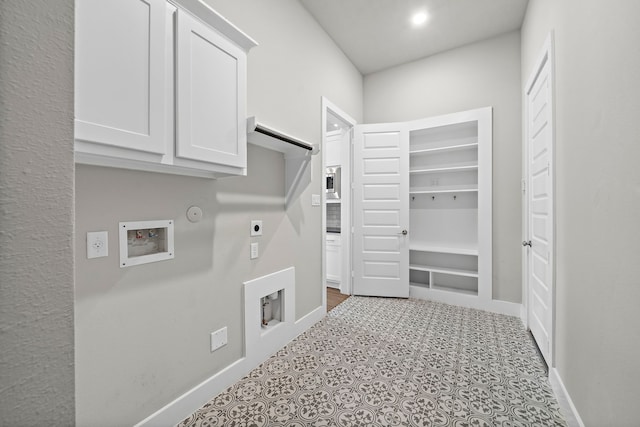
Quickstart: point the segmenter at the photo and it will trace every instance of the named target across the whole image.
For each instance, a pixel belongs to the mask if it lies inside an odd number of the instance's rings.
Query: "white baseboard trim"
[[[497,300],[480,300],[477,296],[436,289],[431,289],[419,286],[410,285],[410,297],[439,302],[487,311],[495,313],[518,317],[521,315],[521,304]]]
[[[244,357],[238,360],[165,406],[137,424],[133,427],[163,427],[175,425],[193,413],[215,396],[239,380],[270,357],[271,353],[264,353],[254,356],[252,360],[259,360],[251,364],[251,359]],[[325,316],[326,310],[323,306],[319,306],[301,318],[294,322],[294,327],[290,329],[291,333],[289,341],[293,339],[302,333]]]
[[[221,371],[206,380],[135,425],[134,427],[161,427],[172,426],[177,424],[201,407],[213,397],[240,379],[255,367],[248,366],[247,358],[243,357],[225,368]]]
[[[566,422],[569,427],[585,427],[585,426],[562,381],[558,371],[556,368],[551,368],[549,372],[549,381],[558,401],[563,416]]]
[[[319,306],[295,322],[295,335],[292,339],[296,337],[308,329],[312,326],[319,321],[323,319],[326,314],[326,308],[322,306]]]

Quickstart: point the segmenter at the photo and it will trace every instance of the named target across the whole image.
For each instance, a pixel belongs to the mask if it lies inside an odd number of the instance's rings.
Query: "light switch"
[[[320,206],[321,204],[321,198],[320,194],[312,194],[312,206]]]
[[[251,243],[250,248],[250,259],[254,259],[258,258],[259,254],[259,244],[257,243]]]
[[[87,232],[87,258],[90,259],[108,256],[108,231],[102,231],[100,232]]]

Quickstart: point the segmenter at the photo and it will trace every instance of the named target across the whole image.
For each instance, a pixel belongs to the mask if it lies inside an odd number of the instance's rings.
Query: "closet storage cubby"
[[[491,108],[484,108],[415,122],[410,125],[409,139],[410,253],[410,283],[414,294],[440,295],[442,301],[447,301],[447,293],[491,299]]]

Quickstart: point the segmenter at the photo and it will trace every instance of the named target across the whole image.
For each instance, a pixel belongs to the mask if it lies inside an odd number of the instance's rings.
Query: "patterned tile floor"
[[[466,426],[566,426],[546,376],[545,369],[529,336],[517,318],[427,301],[360,297],[352,297],[330,312],[327,316],[237,383],[217,396],[178,425],[187,426]]]

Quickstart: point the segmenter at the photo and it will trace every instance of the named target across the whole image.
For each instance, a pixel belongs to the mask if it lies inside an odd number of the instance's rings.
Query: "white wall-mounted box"
[[[148,263],[166,260],[174,258],[174,224],[173,220],[156,220],[150,221],[119,222],[119,231],[120,263],[121,268]]]

